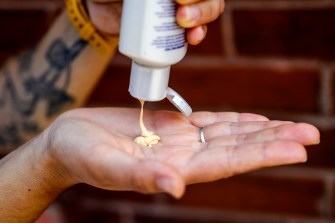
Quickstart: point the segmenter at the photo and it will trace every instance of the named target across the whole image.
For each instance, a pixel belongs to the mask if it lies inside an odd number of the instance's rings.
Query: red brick
[[[191,216],[184,216],[187,218],[191,218],[191,219],[175,218],[171,217],[153,217],[147,216],[145,217],[141,216],[137,216],[135,222],[138,223],[177,223],[220,223],[220,222],[222,223],[222,221],[214,221],[196,219],[192,219],[192,218]]]
[[[319,75],[317,70],[287,69],[247,67],[239,67],[238,63],[233,66],[226,65],[217,58],[217,62],[211,62],[214,58],[210,59],[205,57],[194,62],[194,66],[183,68],[183,64],[172,68],[170,82],[170,86],[182,94],[194,108],[216,110],[224,107],[232,109],[266,109],[285,110],[305,112],[318,112],[318,104],[317,97],[319,93],[318,81]],[[188,57],[188,61],[192,61],[192,57]],[[195,65],[201,60],[201,65]],[[206,66],[208,59],[208,65]]]
[[[221,110],[222,107],[242,110],[257,109],[282,110],[300,112],[319,112],[317,97],[319,92],[319,74],[317,69],[305,69],[301,68],[277,69],[276,66],[258,69],[257,66],[240,66],[236,64],[230,65],[228,60],[221,61],[219,55],[223,54],[221,25],[219,20],[209,25],[207,39],[197,47],[190,46],[185,62],[173,67],[170,85],[184,96],[195,109]],[[252,57],[268,55],[276,56],[305,57],[330,60],[335,58],[334,29],[328,28],[334,26],[335,9],[311,9],[306,11],[296,10],[260,10],[256,11],[240,10],[234,12],[237,49],[240,54]],[[318,211],[318,206],[324,195],[324,184],[318,180],[284,179],[256,176],[240,176],[212,183],[189,186],[185,197],[179,201],[169,200],[169,204],[177,208],[181,206],[222,210],[232,210],[242,213],[247,212],[265,214],[272,213],[318,217],[322,218]],[[103,202],[118,200],[134,201],[143,204],[156,202],[155,197],[151,195],[144,195],[133,192],[125,192],[105,191],[85,186],[79,186],[68,191],[60,198],[69,218],[69,222],[122,222],[118,213],[93,207],[87,208],[80,202],[87,198],[94,198]],[[24,47],[33,45],[46,31],[50,15],[41,10],[15,11],[0,11],[0,24],[6,31],[0,39],[0,59]],[[90,106],[138,106],[138,102],[128,94],[128,87],[130,68],[128,59],[126,63],[113,63],[100,82],[89,101]],[[309,159],[306,165],[328,167],[335,167],[334,140],[335,129],[321,131],[321,144],[308,149]],[[186,220],[149,216],[145,217],[137,215],[137,222],[191,222]],[[151,103],[152,108],[174,108],[167,102]],[[195,55],[201,55],[200,61]],[[195,58],[194,64],[189,63]]]
[[[331,79],[332,77],[331,90],[333,90],[329,93],[331,93],[332,105],[331,103],[332,107],[332,113],[335,114],[335,64],[334,62],[332,68],[332,72]]]
[[[329,189],[333,190],[331,192],[331,197],[329,201],[330,201],[331,207],[329,207],[330,209],[331,213],[331,218],[334,219],[335,219],[335,192],[334,194],[335,188],[335,183],[333,180],[332,184],[333,184],[331,188]],[[323,198],[326,199],[328,199],[328,197]],[[329,208],[327,207],[324,208]]]
[[[217,20],[207,25],[208,26],[206,38],[200,44],[195,46],[189,45],[189,46],[187,54],[197,54],[216,55],[220,55],[224,53],[223,43],[222,39],[223,37],[221,31],[221,24],[219,19],[217,19]]]
[[[307,151],[308,153],[308,160],[307,165],[321,167],[329,167],[334,168],[335,166],[335,152],[334,148],[335,142],[335,129],[324,130],[320,129],[321,135],[321,141],[319,145],[315,146],[309,147]]]
[[[271,213],[306,216],[319,216],[317,207],[320,197],[323,195],[324,189],[323,183],[316,180],[265,178],[253,176],[254,177],[236,177],[211,183],[201,184],[189,186],[185,195],[179,202],[173,202],[177,205],[197,207],[211,207],[212,209],[233,210],[237,211],[263,213]]]
[[[14,8],[10,10],[0,9],[0,25],[6,32],[2,32],[0,40],[0,63],[6,59],[10,56],[12,56],[24,49],[34,47],[43,36],[49,28],[59,12],[55,7],[55,11],[47,11],[39,9],[35,9],[33,8],[22,9],[24,8],[16,9]],[[46,2],[44,4],[51,4]],[[39,4],[42,4],[40,1]]]
[[[115,213],[109,213],[101,211],[97,211],[91,212],[85,210],[79,209],[67,209],[65,210],[66,222],[77,223],[123,223],[123,221],[121,220],[119,215]]]
[[[335,30],[331,28],[335,22],[335,9],[316,9],[294,10],[246,10],[239,10],[234,12],[234,24],[236,37],[236,41],[238,52],[243,55],[266,55],[279,56],[304,57],[330,59],[335,59],[335,45],[334,41],[335,35]]]
[[[218,57],[194,57],[190,54],[187,58],[186,66],[183,61],[177,65],[172,67],[170,78],[170,87],[176,90],[197,110],[221,110],[222,108],[237,109],[261,109],[290,110],[298,112],[318,112],[319,76],[318,70],[299,69],[287,68],[278,69],[275,67],[262,68],[239,66],[238,61],[235,65],[231,65]],[[89,103],[104,105],[138,106],[137,101],[132,98],[128,92],[130,69],[129,64],[126,65],[114,63],[106,73],[93,93]],[[174,109],[166,100],[161,102],[157,102],[151,107]],[[122,63],[123,59],[117,61]]]
[[[129,191],[112,191],[104,190],[96,188],[86,185],[82,184],[74,187],[65,192],[58,200],[62,206],[65,212],[67,222],[93,223],[104,223],[111,222],[115,223],[122,222],[120,215],[117,210],[108,208],[108,202],[118,201],[137,202],[138,204],[143,203],[153,203],[155,200],[154,195],[146,195],[135,192]],[[100,204],[106,204],[104,206]]]
[[[128,91],[130,74],[130,60],[122,56],[122,61],[126,61],[126,65],[120,65],[113,63],[105,73],[101,80],[100,80],[98,84],[91,95],[88,101],[88,106],[124,106],[128,107],[129,106],[134,107],[139,105],[138,101],[131,96]]]

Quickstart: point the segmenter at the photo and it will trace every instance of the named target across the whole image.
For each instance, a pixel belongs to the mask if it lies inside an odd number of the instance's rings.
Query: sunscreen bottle
[[[176,10],[177,6],[174,0],[124,0],[121,22],[120,39],[119,51],[125,55],[132,59],[132,63],[129,88],[130,94],[135,98],[146,101],[158,101],[167,97],[183,114],[187,116],[191,114],[192,110],[185,100],[177,93],[168,87],[170,71],[171,65],[178,63],[185,56],[187,49],[187,43],[185,37],[185,29],[181,28],[176,22]]]

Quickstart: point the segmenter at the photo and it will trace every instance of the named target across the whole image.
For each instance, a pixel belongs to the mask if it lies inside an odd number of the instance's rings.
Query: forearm
[[[17,149],[8,155],[0,161],[0,222],[13,223],[21,223],[33,222],[59,194],[72,184],[65,179],[68,179],[59,165],[55,168],[56,165],[50,156],[45,149],[46,141],[44,136],[38,136],[38,137]]]
[[[109,62],[112,55],[107,55],[103,56],[99,54],[89,45],[78,37],[79,35],[70,22],[64,11],[55,22],[50,30],[37,47],[17,58],[12,59],[7,62],[0,74],[0,115],[1,119],[0,128],[0,150],[9,149],[21,144],[44,128],[61,112],[67,109],[80,106],[83,104],[101,76]]]

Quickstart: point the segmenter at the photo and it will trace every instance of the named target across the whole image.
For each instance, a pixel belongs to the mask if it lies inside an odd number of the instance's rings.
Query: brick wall
[[[58,200],[70,222],[116,222],[127,223],[174,222],[178,223],[197,222],[215,223],[219,222],[254,223],[295,222],[308,223],[326,223],[335,221],[335,127],[334,111],[335,81],[334,77],[335,65],[335,0],[227,0],[224,16],[209,26],[208,38],[199,46],[190,48],[186,58],[172,69],[170,86],[183,95],[195,110],[232,111],[245,111],[263,114],[273,119],[311,122],[321,130],[321,144],[308,148],[309,160],[306,164],[261,170],[216,182],[189,186],[185,195],[181,200],[177,201],[163,194],[150,196],[129,192],[110,192],[95,189],[85,185],[78,185],[67,192]],[[0,57],[4,58],[13,51],[34,43],[44,31],[62,5],[61,1],[15,0],[0,0],[0,22],[7,32],[0,37]],[[127,91],[129,78],[130,60],[117,54],[86,106],[116,106],[139,107],[138,102],[129,96]],[[156,109],[174,109],[167,101],[146,104],[147,108]],[[32,24],[22,26],[22,19]]]

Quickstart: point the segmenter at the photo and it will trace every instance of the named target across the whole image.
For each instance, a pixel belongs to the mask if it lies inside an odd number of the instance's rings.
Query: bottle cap
[[[169,101],[185,116],[189,116],[192,112],[192,109],[189,105],[177,92],[170,88],[167,88],[166,96]]]

